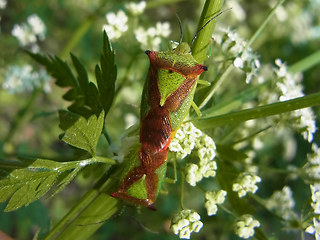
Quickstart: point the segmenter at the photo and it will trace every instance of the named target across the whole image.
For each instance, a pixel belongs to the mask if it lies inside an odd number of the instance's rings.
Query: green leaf
[[[26,52],[39,63],[46,67],[47,71],[56,79],[56,84],[63,88],[68,87],[68,90],[63,97],[66,101],[70,101],[73,103],[67,108],[71,111],[87,118],[94,114],[98,116],[103,108],[106,116],[112,104],[115,92],[115,84],[117,73],[117,68],[115,62],[115,55],[108,38],[107,34],[104,31],[103,40],[103,48],[100,60],[100,66],[97,65],[95,69],[96,80],[98,87],[93,83],[89,81],[87,71],[75,55],[70,54],[73,65],[74,65],[77,76],[73,74],[68,64],[57,57],[47,56]]]
[[[0,180],[0,202],[3,202],[9,199],[9,201],[5,211],[12,211],[23,206],[25,206],[38,199],[52,189],[52,195],[56,194],[64,188],[79,172],[85,166],[96,163],[116,164],[112,159],[101,157],[96,158],[91,158],[79,161],[64,162],[60,162],[44,159],[29,160],[25,159],[20,166],[21,168],[13,170],[7,177]],[[4,164],[6,169],[12,169],[17,163],[13,163],[11,168],[9,161]]]
[[[61,179],[58,179],[56,188],[50,193],[50,197],[51,197],[55,195],[61,191],[65,186],[75,178],[82,168],[78,167],[76,169],[75,167],[72,171],[68,172],[61,177]]]
[[[95,156],[95,152],[97,143],[103,127],[104,119],[104,111],[101,112],[98,118],[93,114],[87,121],[87,119],[79,115],[66,111],[59,111],[60,122],[61,122],[60,126],[65,132],[62,138],[62,140],[71,145],[78,148],[83,149],[89,152],[93,156]]]
[[[301,60],[294,64],[290,66],[289,66],[288,70],[293,73],[303,72],[314,66],[318,65],[320,62],[320,50],[316,51],[318,52],[313,53],[310,55]]]
[[[45,172],[26,172],[22,170],[17,170],[19,171],[15,171],[12,177],[8,179],[8,181],[3,180],[0,182],[0,186],[4,185],[8,187],[12,186],[16,191],[12,191],[12,195],[8,204],[5,211],[12,211],[22,206],[28,205],[30,203],[38,199],[49,190],[46,186],[51,186],[55,183],[58,173],[56,172],[47,173]]]
[[[39,63],[45,66],[47,70],[56,80],[56,84],[60,87],[65,88],[65,87],[69,88],[63,97],[67,101],[71,101],[72,105],[68,109],[73,112],[83,116],[88,117],[94,114],[99,115],[102,109],[102,107],[98,97],[98,90],[95,84],[89,81],[87,72],[83,66],[80,62],[74,55],[70,54],[74,66],[77,74],[77,77],[73,74],[68,64],[57,57],[45,56],[28,52],[29,55],[33,58]]]
[[[99,98],[106,115],[107,115],[113,101],[114,96],[115,92],[115,83],[117,75],[117,68],[115,64],[114,53],[107,35],[104,31],[103,38],[103,51],[100,58],[100,68],[97,64],[95,71],[99,92]]]
[[[250,109],[243,110],[218,116],[207,118],[190,120],[199,128],[202,129],[213,128],[219,126],[230,124],[235,124],[243,122],[252,119],[266,117],[300,109],[313,106],[320,105],[320,92],[318,93],[312,94],[302,97],[286,101],[275,103],[257,107]]]

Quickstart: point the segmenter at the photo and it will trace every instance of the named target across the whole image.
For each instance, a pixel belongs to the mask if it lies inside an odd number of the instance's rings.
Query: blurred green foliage
[[[31,64],[39,68],[19,46],[18,42],[11,34],[14,24],[24,23],[29,15],[36,13],[46,25],[46,39],[38,43],[42,53],[56,55],[71,62],[70,56],[66,55],[66,51],[72,51],[86,67],[90,80],[94,82],[95,65],[99,60],[102,43],[102,25],[106,22],[104,14],[122,9],[127,1],[51,0],[47,1],[35,0],[29,1],[9,0],[5,9],[0,10],[1,21],[0,44],[0,85],[9,65]],[[29,92],[12,95],[0,87],[0,159],[13,159],[17,156],[31,155],[50,159],[73,158],[76,153],[57,137],[63,132],[58,126],[59,120],[57,110],[66,108],[70,105],[61,98],[67,92],[55,86],[52,81],[50,93],[36,92]],[[40,237],[61,219],[67,212],[93,185],[105,169],[98,166],[90,166],[60,194],[49,200],[39,200],[14,212],[2,213],[5,205],[1,203],[0,230],[18,239],[31,239],[37,230],[41,228]],[[120,144],[120,138],[127,126],[125,115],[130,113],[138,119],[139,115],[140,96],[148,68],[148,60],[132,32],[125,37],[112,43],[116,56],[115,60],[118,67],[118,76],[115,100],[107,119],[107,130],[113,142],[111,147],[117,149]],[[106,223],[91,239],[179,239],[170,232],[170,219],[178,207],[179,197],[176,186],[166,184],[163,191],[171,195],[162,194],[157,202],[159,207],[157,213],[146,209],[137,209],[128,206]],[[295,30],[293,21],[299,13],[304,11],[312,16],[316,15],[309,1],[292,1],[300,8],[290,12],[286,20],[282,22],[274,18],[251,48],[259,54],[261,63],[272,63],[279,57],[290,66],[319,50],[319,38],[310,39],[294,42],[291,35]],[[170,39],[177,41],[180,37],[179,25],[174,13],[178,13],[182,21],[186,41],[190,40],[194,34],[201,9],[204,1],[174,1],[170,3],[159,1],[148,1],[149,6],[139,22],[145,28],[152,26],[158,21],[170,21],[172,32]],[[246,15],[243,20],[233,16],[240,13],[235,9],[219,17],[217,23],[217,29],[221,25],[235,29],[245,39],[249,39],[264,19],[270,8],[269,1],[239,1]],[[293,180],[282,174],[270,175],[262,172],[261,176],[264,180],[264,188],[259,191],[259,197],[269,197],[275,189],[281,189],[286,182],[295,190],[296,210],[304,210],[309,203],[303,196],[310,196],[310,192],[301,179]],[[224,232],[232,232],[232,227],[223,223],[232,218],[224,211],[219,216],[207,217],[203,208],[201,214],[205,227],[196,237],[200,239],[214,239],[210,236],[219,236],[223,239],[236,239],[235,235],[225,236]],[[286,149],[270,136],[264,143],[266,147],[256,155],[262,162],[281,169],[285,168],[286,161],[282,154]],[[314,66],[305,71],[303,84],[305,94],[320,92],[319,78],[320,67]],[[301,167],[305,161],[306,154],[310,151],[310,147],[299,134],[294,134],[297,145],[296,153],[290,164]],[[223,99],[228,99],[245,86],[244,80],[233,74],[234,79],[229,80]],[[267,222],[272,217],[269,212],[261,210],[261,217],[260,221],[266,232],[270,229],[280,233],[282,226],[277,222]],[[99,155],[109,156],[111,151],[106,140],[101,138],[96,149]],[[190,186],[186,186],[185,199],[193,199],[188,204],[191,208],[204,199],[188,192]],[[10,141],[4,142],[13,126],[21,115],[23,117]],[[296,233],[283,232],[271,239],[285,239],[290,236],[294,239],[299,239]],[[35,100],[25,116],[21,114],[27,103],[36,94]],[[311,25],[316,26],[320,24],[319,16],[314,16]],[[167,50],[167,41],[162,41],[161,46],[162,50]],[[315,115],[319,117],[320,109],[314,108]],[[318,132],[314,141],[320,143],[320,137]],[[172,166],[169,166],[168,175],[173,174]],[[291,8],[289,0],[283,8]],[[205,179],[204,186],[212,184]],[[215,134],[219,135],[223,130],[218,129]],[[212,52],[211,61],[216,53]],[[212,76],[205,75],[208,80]]]

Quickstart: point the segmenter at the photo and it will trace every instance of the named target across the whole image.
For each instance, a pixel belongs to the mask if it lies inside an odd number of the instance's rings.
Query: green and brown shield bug
[[[162,185],[166,172],[166,163],[169,145],[190,109],[192,103],[198,77],[202,72],[207,71],[207,67],[197,62],[192,55],[189,44],[185,42],[181,42],[175,49],[167,51],[161,52],[147,50],[145,52],[149,58],[150,64],[148,75],[144,86],[141,103],[140,124],[140,144],[136,151],[131,151],[130,154],[122,164],[120,176],[120,183],[115,191],[109,195],[126,201],[133,204],[155,209],[154,203]],[[192,43],[199,33],[207,24],[218,16],[224,12],[220,12],[201,27],[193,39]]]

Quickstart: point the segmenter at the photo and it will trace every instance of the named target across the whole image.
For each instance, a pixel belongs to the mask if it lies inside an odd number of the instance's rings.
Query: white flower
[[[272,195],[268,200],[266,204],[266,207],[271,210],[274,210],[278,215],[287,220],[288,220],[292,219],[296,217],[294,212],[293,211],[295,204],[294,200],[292,196],[292,192],[290,188],[286,186],[280,191],[275,191]]]
[[[214,159],[216,155],[215,150],[216,149],[212,148],[200,147],[202,148],[198,149],[198,155],[201,161],[205,161],[206,162],[210,161]]]
[[[32,30],[28,25],[24,24],[21,25],[15,24],[11,33],[11,34],[17,38],[21,46],[23,46],[23,47],[36,42],[36,40],[37,40],[35,35],[32,31]]]
[[[143,13],[146,7],[146,2],[144,1],[142,1],[138,3],[132,2],[125,4],[126,9],[133,15],[139,15]]]
[[[181,146],[177,140],[175,139],[173,139],[170,144],[169,146],[169,150],[173,152],[178,152],[183,151],[182,147]]]
[[[257,188],[256,183],[261,182],[261,178],[259,176],[255,175],[252,173],[241,173],[233,184],[233,191],[239,192],[238,193],[238,195],[240,198],[245,196],[248,192],[254,193],[258,190],[258,186]]]
[[[180,240],[181,239],[190,239],[190,234],[193,232],[199,232],[203,225],[204,224],[200,221],[200,217],[198,213],[192,210],[188,209],[185,210],[183,210],[175,215],[172,220],[171,223],[171,230],[172,230],[174,234],[179,235]]]
[[[191,151],[195,148],[195,142],[196,138],[199,134],[199,130],[194,127],[192,123],[185,123],[187,124],[183,124],[177,132],[174,139],[171,142],[169,146],[170,151],[176,152],[176,155],[177,159],[182,159],[192,152]]]
[[[109,39],[119,39],[122,35],[122,34],[128,30],[128,26],[127,24],[128,18],[124,12],[125,11],[119,10],[116,14],[112,12],[107,14],[106,13],[106,17],[108,24],[103,25],[103,29],[107,32]]]
[[[188,163],[185,169],[186,175],[186,181],[192,186],[196,186],[196,183],[200,181],[201,181],[202,177],[201,171],[199,169],[198,165],[194,164]]]
[[[315,183],[311,185],[310,186],[311,191],[312,195],[311,200],[311,205],[313,209],[315,214],[320,214],[320,185],[319,183]]]
[[[145,30],[144,28],[140,27],[138,28],[134,31],[137,41],[141,43],[141,47],[144,51],[146,49],[159,50],[159,46],[161,42],[162,38],[169,36],[171,32],[170,25],[168,22],[163,23],[159,22],[157,22],[155,27],[150,27],[149,29]]]
[[[199,158],[199,162],[195,164],[196,163],[187,163],[185,170],[186,176],[186,180],[191,186],[195,186],[197,182],[201,181],[203,177],[207,178],[209,177],[213,177],[216,175],[217,165],[214,159],[216,155],[216,147],[214,141],[208,135],[204,134],[191,123],[182,124],[175,137],[172,141],[169,146],[170,151],[176,152],[176,159],[182,159],[191,153],[194,148],[197,149],[197,154]]]
[[[165,38],[167,37],[171,34],[170,23],[168,22],[160,23],[162,22],[157,22],[156,25],[156,35],[158,35]]]
[[[246,73],[246,83],[250,83],[251,79],[256,76],[260,67],[260,62],[257,55],[252,52],[251,48],[247,48],[244,52],[244,47],[246,46],[246,42],[234,31],[232,31],[228,28],[222,28],[215,34],[214,39],[216,39],[217,43],[221,45],[221,48],[225,55],[227,55],[231,58],[235,59],[233,63],[236,68],[240,69]]]
[[[319,240],[320,238],[320,216],[317,216],[313,218],[313,225],[311,225],[305,229],[305,232],[309,233],[314,235],[316,240]]]
[[[39,51],[39,47],[37,44],[37,40],[44,40],[45,36],[46,29],[45,25],[41,19],[35,14],[29,16],[26,23],[20,24],[22,25],[15,24],[11,32],[12,35],[17,38],[19,42],[22,47],[30,46],[31,52],[35,52]]]
[[[8,90],[11,93],[20,93],[25,91],[30,92],[38,88],[43,88],[45,92],[49,92],[50,90],[49,80],[51,79],[45,70],[42,69],[38,72],[34,71],[31,65],[25,65],[21,66],[13,65],[8,68],[6,72],[4,77],[3,88]]]
[[[42,20],[35,14],[32,15],[27,18],[28,25],[29,24],[31,26],[32,30],[33,33],[38,36],[40,40],[44,40],[45,37],[46,27]]]
[[[301,85],[302,78],[302,74],[292,74],[287,71],[287,67],[285,63],[283,63],[281,59],[276,59],[275,63],[277,67],[273,69],[278,79],[276,85],[280,91],[279,101],[284,101],[304,96],[302,84]],[[308,142],[312,142],[313,138],[313,134],[317,131],[316,130],[315,116],[311,108],[300,109],[289,113],[294,121],[293,123],[293,127],[301,132],[303,136]]]
[[[206,164],[201,164],[201,161],[200,164],[200,171],[203,177],[207,178],[210,177],[214,177],[216,175],[217,165],[215,161],[212,161],[208,162],[204,163]]]
[[[170,151],[176,152],[176,159],[182,159],[191,153],[194,148],[198,149],[197,150],[197,154],[199,158],[199,162],[197,164],[191,163],[187,163],[185,170],[186,176],[186,180],[191,186],[195,186],[197,182],[201,181],[203,177],[207,178],[209,177],[213,177],[216,175],[217,165],[214,159],[216,155],[216,147],[214,141],[208,135],[204,134],[191,123],[182,124],[175,137],[172,141],[169,146]]]
[[[221,204],[225,201],[225,197],[227,194],[227,192],[223,190],[219,190],[219,191],[206,192],[205,197],[206,199],[205,206],[207,210],[208,216],[210,216],[215,215],[218,209],[217,206],[217,204]]]
[[[312,150],[313,152],[308,154],[307,157],[308,161],[304,167],[305,171],[310,178],[316,179],[320,179],[320,148],[318,148],[317,144],[313,143],[312,146]]]
[[[243,68],[244,66],[244,61],[239,57],[238,57],[234,60],[233,65],[237,68]]]
[[[248,214],[244,214],[246,215],[243,215],[236,221],[235,226],[235,233],[240,237],[246,239],[250,237],[254,236],[254,228],[259,227],[260,227],[260,223],[250,215]]]
[[[0,9],[4,9],[6,7],[7,3],[7,1],[5,0],[0,0]]]

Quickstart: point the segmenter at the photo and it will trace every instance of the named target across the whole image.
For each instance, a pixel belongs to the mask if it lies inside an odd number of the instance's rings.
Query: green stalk
[[[316,65],[320,63],[320,50],[318,50],[318,51],[312,54],[307,57],[306,57],[298,62],[292,65],[288,68],[288,71],[292,72],[294,75],[294,73],[303,72]]]
[[[207,52],[209,44],[211,40],[213,31],[216,24],[215,21],[217,20],[213,20],[205,26],[200,32],[196,38],[192,46],[192,53],[195,59],[200,63],[207,59]],[[197,29],[199,30],[213,17],[220,11],[222,6],[224,2],[224,0],[207,0],[203,9]]]
[[[107,193],[112,191],[116,183],[116,180],[109,178],[106,182],[105,179],[101,179],[94,189],[90,190],[69,212],[43,239],[48,240],[58,239],[61,240],[75,239],[80,240],[86,240],[91,236],[102,226],[104,222],[121,209],[121,203],[117,199],[110,197]]]
[[[277,8],[284,3],[285,0],[279,0],[276,5],[272,8],[263,22],[260,26],[252,36],[247,43],[242,51],[242,53],[250,47],[263,31],[267,25],[274,15]]]
[[[191,121],[197,126],[197,127],[201,129],[212,128],[228,124],[238,124],[247,120],[261,118],[279,114],[300,109],[304,108],[309,107],[320,105],[320,92],[312,94],[302,97],[286,101],[270,104],[249,109],[239,111],[222,115],[209,118],[197,119]]]

